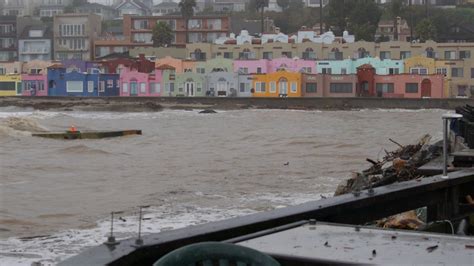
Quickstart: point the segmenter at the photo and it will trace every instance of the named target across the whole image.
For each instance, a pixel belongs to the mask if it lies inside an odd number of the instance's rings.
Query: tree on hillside
[[[261,34],[265,33],[264,32],[264,8],[267,7],[268,7],[268,0],[255,0],[255,7],[257,11],[260,11],[261,19]]]
[[[72,3],[64,8],[63,13],[73,13],[75,12],[75,8],[81,5],[88,3],[88,0],[73,0]]]
[[[304,7],[304,5],[303,0],[289,0],[289,3],[288,8],[291,9],[303,9]]]
[[[173,38],[172,30],[170,26],[166,23],[162,21],[160,21],[154,26],[152,34],[152,39],[154,47],[165,47],[169,46],[172,42]]]
[[[278,6],[279,6],[284,10],[288,8],[290,1],[291,0],[277,0],[277,2]]]
[[[194,9],[196,6],[196,1],[194,0],[181,0],[179,4],[179,9],[180,7],[181,14],[185,21],[185,27],[186,43],[190,42],[189,41],[188,36],[188,23],[191,17],[193,17],[194,13]]]
[[[424,19],[417,24],[415,29],[417,36],[420,40],[420,41],[424,42],[428,40],[436,40],[437,32],[437,30],[432,20],[427,18],[428,19]]]

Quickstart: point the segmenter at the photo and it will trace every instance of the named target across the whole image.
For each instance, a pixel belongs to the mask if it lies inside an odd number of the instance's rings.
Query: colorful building
[[[103,71],[103,73],[115,73],[120,74],[123,69],[128,68],[130,72],[130,70],[135,70],[142,73],[150,73],[154,72],[155,68],[155,63],[145,58],[144,54],[140,54],[137,59],[133,58],[120,58],[109,60],[105,60],[98,62],[98,63]]]
[[[381,97],[417,98],[444,98],[446,94],[443,89],[444,88],[443,75],[441,74],[436,75],[436,74],[429,75],[425,73],[404,74],[390,75],[380,75],[376,74],[375,68],[369,64],[365,64],[357,68],[357,89],[357,96],[366,97],[376,96]]]
[[[161,58],[155,61],[155,67],[159,69],[162,66],[167,66],[167,68],[172,67],[176,73],[190,72],[194,72],[195,70],[195,66],[196,62],[192,60],[186,60],[178,59],[167,56],[168,57]]]
[[[290,72],[312,73],[316,73],[316,66],[314,60],[292,59],[294,58],[281,57],[276,59],[268,60],[268,72],[266,73],[271,73],[283,70]]]
[[[48,68],[47,80],[48,88],[47,86],[48,96],[79,96],[83,97],[102,96],[119,96],[119,74],[103,74],[97,69],[91,69],[88,73],[84,73],[73,70],[71,72],[67,72],[65,67],[61,65],[54,65]]]
[[[176,74],[175,91],[169,96],[178,96],[195,97],[212,96],[207,89],[207,80],[204,74],[189,72],[180,73]]]
[[[301,73],[297,72],[288,72],[284,70],[272,73],[262,74],[258,74],[254,75],[252,94],[253,97],[301,97]]]
[[[207,82],[207,86],[208,96],[229,97],[236,97],[238,93],[238,77],[237,73],[221,71],[219,69],[206,74]]]
[[[262,59],[258,60],[234,60],[233,62],[233,66],[234,72],[241,74],[263,74],[268,73],[268,63],[266,59]]]
[[[10,74],[6,75],[0,75],[0,96],[12,96],[21,95],[22,93],[21,77],[20,74]]]
[[[199,61],[195,63],[196,72],[203,74],[205,74],[213,72],[233,72],[233,60],[221,57],[216,58],[205,61]]]
[[[156,72],[148,73],[144,73],[140,72],[135,69],[123,68],[120,74],[120,96],[155,96],[153,97],[161,96],[161,89],[162,75],[161,70],[156,70]]]
[[[302,84],[301,88],[303,97],[355,97],[356,93],[357,81],[357,75],[338,75],[316,74],[302,74]]]
[[[328,74],[356,74],[357,68],[368,63],[374,67],[377,74],[382,75],[395,74],[404,73],[404,65],[403,60],[396,60],[386,59],[382,60],[378,58],[366,57],[364,58],[355,59],[335,60],[327,60],[317,61],[317,73]]]
[[[47,83],[47,74],[33,74],[29,73],[31,74],[23,74],[21,75],[22,85],[22,95],[25,96],[48,96]]]

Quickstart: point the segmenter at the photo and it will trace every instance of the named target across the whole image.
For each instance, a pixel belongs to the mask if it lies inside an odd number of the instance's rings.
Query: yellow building
[[[279,71],[267,74],[260,74],[254,75],[253,83],[252,96],[255,97],[301,97],[301,73],[296,72]]]
[[[465,60],[438,60],[421,56],[416,56],[404,60],[405,73],[425,75],[426,74],[443,74],[445,77],[444,82],[445,94],[449,97],[455,97],[470,96],[471,94],[469,89],[470,81],[470,73],[464,73],[465,65]]]
[[[0,96],[12,96],[21,95],[21,75],[17,74],[10,74],[8,75],[0,75]]]

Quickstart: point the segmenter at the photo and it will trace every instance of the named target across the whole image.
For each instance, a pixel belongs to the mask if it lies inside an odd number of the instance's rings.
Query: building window
[[[436,74],[441,74],[445,76],[447,75],[447,68],[436,68]]]
[[[282,52],[282,57],[292,58],[292,52],[288,51],[284,52]]]
[[[100,81],[99,84],[99,92],[105,92],[105,84],[106,86],[105,81]]]
[[[122,86],[122,92],[124,93],[128,93],[128,83],[123,83]]]
[[[411,51],[401,51],[400,54],[400,59],[406,59],[411,57]]]
[[[463,68],[452,68],[451,71],[451,76],[454,77],[463,77]]]
[[[341,73],[342,75],[346,75],[347,73],[347,69],[345,68],[341,68]]]
[[[317,83],[306,83],[306,92],[309,93],[316,93],[317,91]]]
[[[6,75],[6,68],[0,68],[0,75]]]
[[[257,67],[257,73],[260,74],[262,73],[262,68],[261,67]]]
[[[270,84],[270,91],[271,93],[275,93],[276,91],[276,83],[275,81],[271,81]]]
[[[389,68],[389,74],[391,75],[395,75],[399,74],[399,68]]]
[[[142,94],[146,94],[146,83],[142,82],[140,84],[140,93]]]
[[[335,49],[334,47],[328,55],[328,59],[331,60],[342,60],[343,58],[343,53],[338,50],[340,49],[336,48]]]
[[[242,74],[248,74],[248,68],[246,67],[242,67],[240,68],[239,68],[238,72]]]
[[[411,68],[410,71],[411,74],[415,74],[426,75],[428,74],[428,72],[427,68]]]
[[[263,52],[263,59],[267,59],[269,60],[273,59],[273,52]]]
[[[391,52],[389,51],[381,51],[380,54],[380,59],[391,59]]]
[[[352,83],[330,83],[330,92],[333,93],[352,93],[353,89],[353,87]]]
[[[265,84],[267,83],[263,82],[256,82],[255,85],[256,88],[255,89],[256,92],[263,92],[261,93],[265,92]]]
[[[305,60],[315,60],[316,58],[316,54],[313,50],[312,48],[306,48],[305,52],[303,52],[302,57]]]
[[[165,91],[168,92],[174,92],[174,83],[165,83]]]
[[[251,59],[255,59],[256,57],[255,53],[250,51],[249,49],[244,49],[242,53],[241,51],[239,54],[239,59],[247,60]]]
[[[94,82],[92,81],[88,81],[88,91],[89,93],[93,93],[94,91]]]
[[[332,69],[330,68],[322,68],[322,74],[331,74],[332,73]]]
[[[471,68],[471,79],[474,79],[474,68]]]
[[[291,82],[291,87],[290,88],[292,93],[296,93],[297,91],[297,82]]]
[[[406,83],[405,90],[406,93],[418,93],[418,83]]]
[[[376,86],[376,92],[379,93],[394,93],[394,83],[377,83]]]
[[[67,81],[66,84],[66,90],[69,94],[69,92],[74,93],[79,93],[83,92],[83,82],[81,81]]]
[[[161,89],[161,87],[160,83],[151,82],[149,85],[150,87],[150,94],[156,94],[160,93]]]
[[[231,52],[224,52],[223,57],[229,59],[233,59],[233,53]]]
[[[205,74],[205,68],[199,67],[197,69],[196,67],[196,72],[201,74]],[[189,72],[191,72],[190,70]]]
[[[311,67],[302,67],[301,70],[302,73],[312,73],[312,71]]]
[[[433,48],[429,47],[425,50],[425,56],[429,58],[434,58],[436,57],[436,53],[435,53]]]
[[[456,58],[456,51],[445,51],[445,59],[450,60],[455,60]]]
[[[471,57],[471,52],[467,50],[468,51],[460,51],[459,54],[459,59],[470,59]]]
[[[250,83],[240,83],[240,92],[250,92]]]
[[[365,50],[365,48],[359,48],[357,52],[357,58],[361,58],[370,57],[370,53]]]

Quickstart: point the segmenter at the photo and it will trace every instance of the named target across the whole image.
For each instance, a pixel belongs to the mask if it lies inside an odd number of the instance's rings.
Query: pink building
[[[161,85],[162,79],[162,75],[161,70],[156,69],[153,73],[142,73],[135,70],[131,70],[128,68],[124,68],[120,75],[120,96],[161,96],[162,90]]]
[[[291,58],[282,57],[282,58],[273,59],[268,61],[268,73],[272,73],[277,71],[280,70],[285,70],[289,72],[293,72],[310,73],[316,74],[316,64],[314,60],[293,59]]]
[[[259,59],[261,60],[234,60],[233,65],[234,71],[235,73],[244,74],[264,74],[269,73],[268,70],[268,60],[264,59]]]
[[[443,75],[425,75],[403,74],[398,75],[374,75],[375,91],[378,96],[386,97],[411,98],[447,98],[444,94],[444,86]]]
[[[25,96],[48,96],[47,75],[45,74],[23,74],[21,75],[22,85],[22,95]]]

